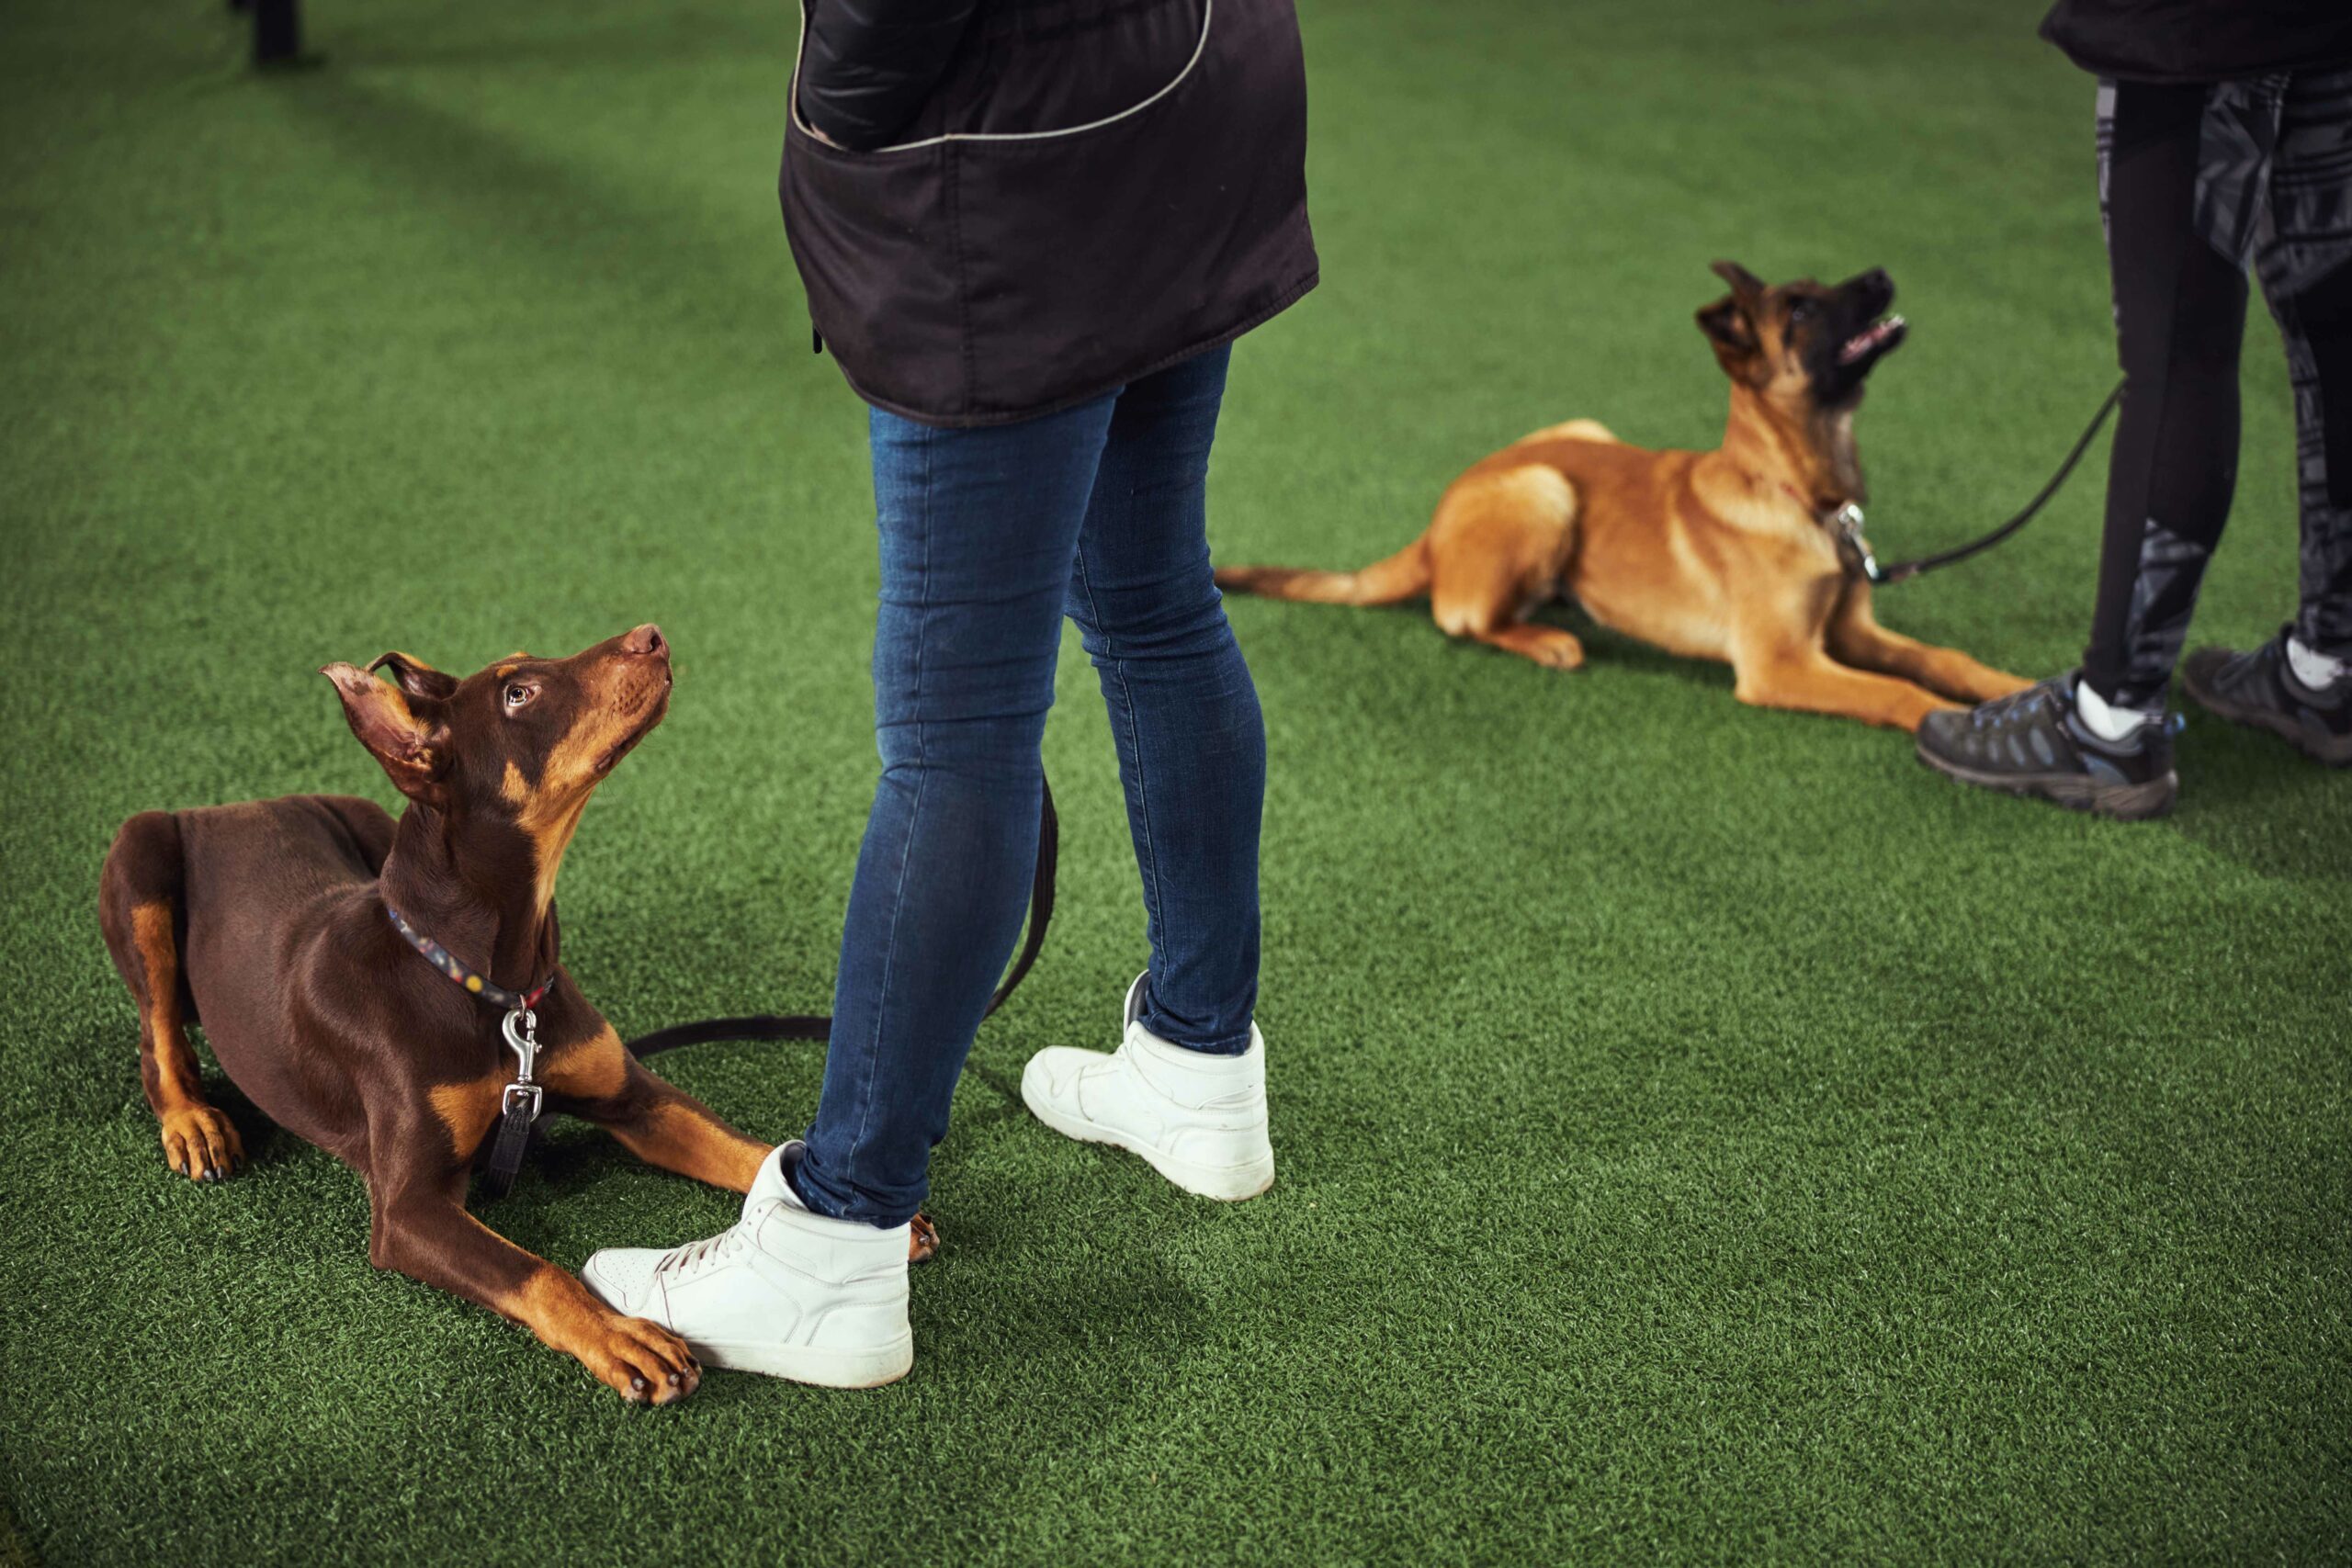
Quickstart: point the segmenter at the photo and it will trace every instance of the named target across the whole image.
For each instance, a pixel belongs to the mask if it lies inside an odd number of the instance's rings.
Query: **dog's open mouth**
[[[1899,338],[1906,328],[1906,322],[1901,315],[1890,315],[1871,324],[1845,341],[1838,351],[1838,361],[1840,366],[1851,366],[1884,350]]]

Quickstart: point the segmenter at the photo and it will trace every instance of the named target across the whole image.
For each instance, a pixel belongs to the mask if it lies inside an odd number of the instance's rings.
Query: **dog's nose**
[[[648,656],[667,656],[668,646],[658,626],[650,622],[637,626],[621,640],[624,651],[633,654]]]

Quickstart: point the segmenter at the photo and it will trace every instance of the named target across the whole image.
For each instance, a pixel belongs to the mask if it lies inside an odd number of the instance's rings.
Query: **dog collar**
[[[516,992],[497,986],[482,975],[466,967],[442,945],[419,931],[395,908],[386,904],[385,909],[398,932],[435,968],[464,989],[510,1014],[533,1012],[552,987],[556,977],[554,974],[527,991]]]
[[[1860,506],[1850,499],[1832,506],[1808,502],[1799,491],[1783,480],[1780,487],[1812,515],[1816,524],[1831,533],[1842,563],[1849,572],[1875,584],[1892,580],[1883,571],[1864,534],[1864,514]]]

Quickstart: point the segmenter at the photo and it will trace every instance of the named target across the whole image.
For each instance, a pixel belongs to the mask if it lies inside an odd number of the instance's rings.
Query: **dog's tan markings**
[[[511,662],[498,666],[494,672],[495,678],[503,682],[514,674],[518,666]]]
[[[729,1127],[697,1103],[682,1097],[658,1101],[642,1119],[611,1124],[613,1135],[634,1154],[662,1168],[739,1192],[748,1190],[774,1146],[749,1138]]]
[[[700,1368],[684,1340],[649,1319],[625,1317],[596,1300],[575,1277],[544,1262],[517,1287],[491,1300],[492,1308],[526,1326],[543,1342],[579,1359],[593,1374],[633,1403],[664,1404],[688,1396],[699,1382]]]
[[[550,752],[541,771],[541,792],[551,788],[562,792],[589,789],[603,777],[599,766],[605,755],[625,741],[648,714],[645,705],[633,711],[624,711],[616,703],[601,702],[585,712]]]
[[[178,954],[174,931],[174,909],[168,901],[136,905],[131,913],[134,947],[141,960],[146,988],[144,1021],[154,1042],[160,1093],[174,1101],[192,1098],[198,1089],[197,1067],[186,1044],[178,998]]]
[[[543,1078],[552,1091],[572,1099],[605,1100],[618,1095],[627,1085],[628,1058],[619,1036],[607,1023],[588,1039],[549,1054]]]
[[[132,940],[144,979],[142,1028],[147,1037],[153,1077],[152,1098],[168,1165],[193,1179],[209,1170],[225,1178],[245,1161],[241,1138],[231,1120],[202,1098],[198,1066],[187,1039],[179,998],[179,956],[174,931],[174,910],[168,900],[136,905],[131,911]]]
[[[535,791],[511,759],[502,783],[502,795],[516,808],[516,822],[533,841],[535,863],[535,908],[542,916],[550,904],[561,863],[587,803],[588,791],[565,792],[549,786],[544,773],[542,786]]]
[[[506,1075],[499,1074],[485,1078],[433,1086],[427,1093],[435,1116],[449,1134],[455,1157],[462,1163],[477,1151],[500,1114],[500,1104]]]

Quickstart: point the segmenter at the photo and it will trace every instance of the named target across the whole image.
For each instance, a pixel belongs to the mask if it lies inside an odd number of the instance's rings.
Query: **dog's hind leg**
[[[1984,665],[1959,650],[1928,644],[1888,630],[1875,621],[1869,585],[1858,582],[1848,590],[1826,626],[1826,646],[1833,658],[1854,668],[1900,676],[1951,699],[1971,703],[1985,701],[2021,690],[2031,682]]]
[[[158,1119],[166,1159],[172,1168],[194,1179],[222,1179],[243,1165],[244,1154],[233,1123],[203,1098],[198,1063],[185,1031],[194,1010],[181,965],[183,861],[177,821],[169,813],[149,812],[131,818],[119,831],[105,863],[101,884],[101,924],[109,953],[139,1010],[141,1078],[147,1099]]]
[[[1580,418],[1540,429],[1521,439],[1522,443],[1542,440],[1580,440],[1622,446],[1622,440],[1597,420]]]
[[[1526,611],[1556,596],[1575,545],[1576,494],[1566,479],[1549,465],[1532,464],[1504,472],[1479,476],[1458,484],[1442,499],[1428,536],[1433,573],[1430,591],[1432,617],[1448,636],[1471,637],[1554,669],[1573,670],[1583,664],[1581,641],[1565,629],[1524,621]]]

